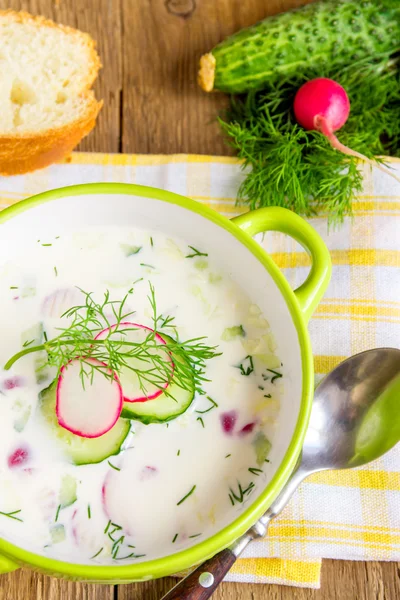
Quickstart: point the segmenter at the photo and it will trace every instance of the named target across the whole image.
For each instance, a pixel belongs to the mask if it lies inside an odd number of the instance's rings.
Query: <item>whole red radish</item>
[[[306,129],[319,131],[329,140],[333,148],[345,154],[354,156],[378,168],[393,177],[400,182],[400,180],[390,169],[386,168],[378,162],[370,159],[364,155],[344,145],[339,141],[334,132],[340,129],[346,122],[350,113],[350,101],[344,88],[336,81],[326,78],[317,78],[307,82],[301,86],[295,97],[294,104],[294,111],[297,122]]]
[[[301,126],[308,130],[320,129],[321,119],[325,119],[333,132],[339,129],[347,122],[350,111],[350,102],[346,92],[343,87],[333,80],[325,78],[318,78],[307,82],[297,92],[294,103],[294,110],[296,119]]]

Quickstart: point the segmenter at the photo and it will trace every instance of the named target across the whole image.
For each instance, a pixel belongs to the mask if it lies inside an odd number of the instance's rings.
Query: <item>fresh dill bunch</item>
[[[400,157],[400,75],[397,61],[386,54],[373,60],[367,59],[353,63],[345,68],[329,71],[325,66],[318,70],[300,74],[295,79],[283,80],[259,92],[251,92],[244,97],[232,97],[230,109],[220,123],[230,145],[236,149],[240,158],[244,160],[245,177],[238,192],[238,202],[248,204],[252,209],[264,206],[283,206],[307,217],[326,212],[330,226],[340,224],[345,215],[352,215],[352,200],[362,189],[362,175],[357,158],[345,155],[333,149],[326,137],[316,131],[307,131],[297,124],[293,111],[294,98],[300,86],[307,81],[316,77],[327,77],[335,80],[344,87],[350,99],[351,109],[349,119],[337,134],[341,142],[371,159],[388,154]]]
[[[203,382],[207,381],[205,375],[206,361],[220,355],[217,351],[217,347],[207,345],[205,336],[184,341],[168,337],[165,344],[160,344],[157,338],[157,333],[166,335],[168,329],[176,330],[173,324],[173,318],[158,313],[154,287],[150,284],[148,299],[152,311],[153,329],[141,330],[146,332],[140,341],[130,341],[128,337],[132,330],[127,321],[134,313],[126,311],[126,303],[130,292],[121,300],[111,300],[109,291],[105,292],[102,301],[98,302],[94,299],[93,294],[80,290],[84,297],[84,302],[67,310],[62,316],[72,320],[68,327],[59,329],[60,333],[52,339],[45,339],[44,343],[36,346],[24,346],[22,350],[9,359],[4,368],[8,370],[18,360],[27,354],[46,351],[48,360],[42,367],[50,366],[56,369],[56,378],[60,375],[62,368],[73,360],[79,359],[82,385],[92,380],[96,371],[108,378],[119,376],[122,371],[131,370],[136,376],[141,390],[145,395],[149,385],[158,387],[168,396],[169,392],[165,385],[173,376],[174,384],[186,390],[194,389],[201,390]],[[96,339],[97,334],[108,330],[107,336]],[[94,358],[102,364],[93,363]],[[171,358],[174,364],[172,369]]]

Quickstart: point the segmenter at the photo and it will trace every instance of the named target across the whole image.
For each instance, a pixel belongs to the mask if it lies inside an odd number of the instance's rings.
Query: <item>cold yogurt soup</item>
[[[202,541],[235,519],[255,499],[269,480],[269,453],[274,440],[285,373],[268,324],[260,310],[239,286],[219,268],[217,258],[207,252],[207,244],[197,249],[187,240],[170,238],[157,231],[130,228],[104,227],[72,232],[35,241],[30,250],[0,263],[1,309],[0,390],[0,536],[39,554],[72,562],[92,564],[116,564],[147,560],[170,554]]]

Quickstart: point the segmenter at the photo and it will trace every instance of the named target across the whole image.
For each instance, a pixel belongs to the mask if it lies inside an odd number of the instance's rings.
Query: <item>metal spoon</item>
[[[281,493],[266,512],[252,528],[229,547],[208,560],[182,580],[165,596],[162,600],[208,600],[236,560],[251,541],[266,534],[270,521],[282,511],[301,482],[312,473],[329,469],[345,469],[363,465],[381,456],[400,441],[400,349],[382,348],[359,353],[343,362],[324,378],[315,392],[310,421],[301,455],[295,469]]]

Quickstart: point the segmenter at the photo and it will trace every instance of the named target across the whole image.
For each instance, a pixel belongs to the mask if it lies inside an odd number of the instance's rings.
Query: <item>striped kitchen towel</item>
[[[343,472],[327,472],[315,475],[305,481],[281,516],[272,523],[267,538],[252,543],[227,577],[230,581],[276,583],[307,587],[319,587],[321,558],[372,560],[400,560],[400,445],[383,458],[364,468]],[[347,219],[340,229],[328,231],[326,217],[320,216],[309,220],[327,243],[333,262],[333,273],[330,286],[309,325],[315,358],[316,378],[321,377],[347,356],[369,348],[384,346],[400,347],[400,184],[379,171],[364,167],[364,189],[354,203],[354,220]],[[236,193],[243,177],[238,160],[228,158],[188,155],[159,156],[94,154],[75,153],[66,162],[32,174],[0,179],[0,209],[21,199],[48,189],[79,183],[110,181],[144,184],[171,190],[207,204],[229,218],[246,210],[235,205]],[[298,287],[305,277],[309,267],[309,256],[291,239],[277,233],[272,233],[259,240],[282,269],[293,287]],[[400,161],[392,160],[392,166],[400,175]]]

